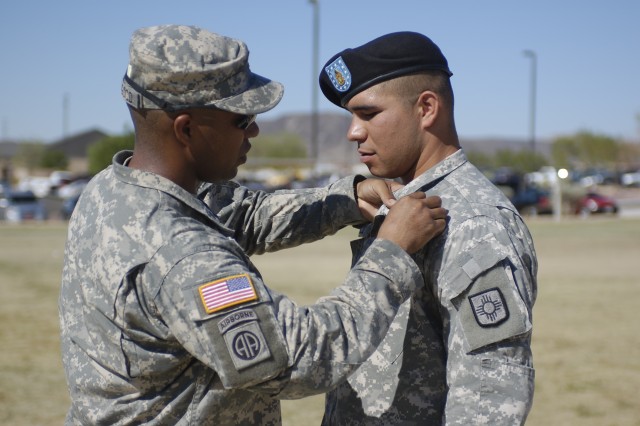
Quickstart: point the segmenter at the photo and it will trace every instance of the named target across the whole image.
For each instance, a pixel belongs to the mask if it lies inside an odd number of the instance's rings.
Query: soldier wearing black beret
[[[328,61],[320,75],[320,87],[327,99],[338,106],[343,107],[356,94],[379,83],[402,76],[427,71],[440,71],[448,76],[452,76],[446,59],[438,47],[427,37],[413,32],[399,32],[380,37],[357,48],[346,49],[335,55]]]
[[[532,312],[537,290],[537,260],[532,238],[521,216],[509,201],[466,157],[460,145],[454,121],[454,100],[449,63],[439,48],[429,37],[413,32],[398,32],[382,36],[358,47],[346,49],[332,56],[320,71],[319,84],[328,100],[353,114],[347,137],[356,145],[361,160],[375,176],[401,180],[406,186],[395,194],[397,198],[417,192],[440,196],[449,213],[447,231],[433,240],[415,257],[422,270],[424,285],[401,308],[385,338],[376,351],[349,379],[327,395],[324,425],[460,424],[516,425],[524,423],[531,408],[534,388],[534,373],[531,348]],[[355,262],[359,259],[377,235],[378,220],[360,229],[360,239],[352,243]],[[382,206],[377,215],[385,215],[388,210]]]

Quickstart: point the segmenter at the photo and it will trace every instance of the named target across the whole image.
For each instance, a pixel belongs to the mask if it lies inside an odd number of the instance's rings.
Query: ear
[[[430,127],[434,124],[438,116],[440,109],[440,101],[438,97],[434,92],[430,91],[425,91],[421,93],[418,99],[418,106],[420,110],[422,124],[425,128]]]
[[[187,113],[181,113],[174,119],[173,124],[173,129],[175,138],[183,145],[188,148],[191,142],[191,126],[193,125],[193,121],[191,115]]]

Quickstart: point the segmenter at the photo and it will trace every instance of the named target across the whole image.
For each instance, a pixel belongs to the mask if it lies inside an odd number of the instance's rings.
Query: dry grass
[[[640,259],[640,220],[595,218],[587,220],[566,220],[559,223],[546,220],[531,220],[530,226],[535,238],[540,266],[538,300],[535,309],[534,345],[537,376],[537,385],[534,407],[527,425],[599,425],[617,426],[640,425],[640,400],[636,393],[640,387],[640,337],[637,307],[640,302],[640,281],[638,270]],[[62,425],[68,402],[58,345],[57,301],[66,228],[61,223],[41,226],[0,227],[0,322],[0,425]],[[340,283],[346,274],[350,259],[348,240],[355,235],[351,229],[317,243],[285,252],[253,258],[271,287],[286,293],[302,304],[310,303]],[[320,424],[323,399],[319,397],[283,402],[285,425]]]
[[[58,334],[57,301],[63,255],[65,228],[61,226],[20,227],[0,227],[0,289],[1,296],[0,325],[0,425],[59,425],[63,423],[68,403],[68,399],[59,352]]]

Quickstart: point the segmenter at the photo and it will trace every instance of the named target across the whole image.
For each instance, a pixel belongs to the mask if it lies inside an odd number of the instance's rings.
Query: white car
[[[46,219],[46,211],[42,202],[32,191],[17,191],[4,194],[0,201],[0,218],[12,223],[19,223],[27,220],[42,221]]]
[[[89,181],[88,179],[78,179],[59,188],[57,192],[58,196],[63,199],[67,199],[75,197],[80,195],[80,194],[84,189],[87,185]]]
[[[621,182],[623,186],[640,186],[640,170],[633,172],[625,173],[621,175]]]

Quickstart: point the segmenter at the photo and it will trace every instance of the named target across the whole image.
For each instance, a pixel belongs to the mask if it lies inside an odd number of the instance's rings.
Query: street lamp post
[[[316,73],[318,72],[319,64],[319,4],[318,0],[309,0],[309,2],[313,8],[313,44],[312,53],[313,57],[312,64],[312,104],[311,127],[311,140],[310,153],[313,169],[316,169],[318,157],[318,132],[319,120],[318,113],[318,83],[316,77]]]
[[[531,50],[524,50],[523,54],[531,60],[530,85],[530,116],[529,125],[531,150],[534,154],[536,150],[535,130],[536,120],[536,84],[537,62],[537,56],[535,52]]]
[[[69,120],[69,95],[65,92],[63,99],[63,115],[62,130],[62,134],[63,138],[66,138],[68,134]]]

